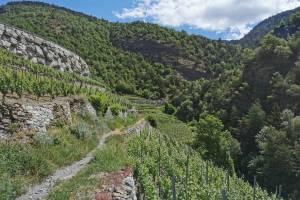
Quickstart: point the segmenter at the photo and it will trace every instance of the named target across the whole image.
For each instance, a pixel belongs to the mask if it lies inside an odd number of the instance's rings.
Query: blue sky
[[[114,22],[118,21],[123,22],[129,22],[137,20],[147,21],[160,24],[166,26],[175,28],[177,30],[184,30],[190,33],[203,35],[209,38],[216,39],[220,38],[225,39],[238,39],[251,30],[252,27],[262,20],[280,12],[300,6],[300,0],[211,0],[41,0],[41,1],[65,7]],[[0,0],[0,4],[5,4],[10,0]]]

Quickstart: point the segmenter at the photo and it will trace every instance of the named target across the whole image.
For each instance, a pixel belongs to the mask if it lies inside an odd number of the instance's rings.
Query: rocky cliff
[[[45,40],[41,38],[19,29],[13,28],[3,24],[0,24],[0,47],[1,47],[11,52],[22,56],[25,58],[37,63],[49,66],[62,71],[67,71],[76,73],[87,77],[90,73],[89,68],[85,61],[80,57],[69,51],[51,42]]]

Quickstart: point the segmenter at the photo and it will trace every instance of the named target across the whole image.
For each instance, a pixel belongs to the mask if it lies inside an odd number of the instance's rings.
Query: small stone
[[[11,45],[11,43],[7,41],[3,40],[2,39],[1,44],[2,46],[6,47],[10,47]]]
[[[43,50],[38,46],[36,46],[36,51],[39,56],[44,56]]]
[[[18,42],[15,38],[11,37],[10,40],[11,44],[16,45],[18,44]]]
[[[5,25],[4,24],[0,24],[0,30],[4,31],[5,29]]]
[[[31,62],[38,63],[38,62],[37,58],[33,57],[31,60]]]

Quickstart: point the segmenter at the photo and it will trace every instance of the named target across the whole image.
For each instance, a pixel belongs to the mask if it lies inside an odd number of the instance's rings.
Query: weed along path
[[[52,175],[48,177],[41,183],[32,187],[30,187],[27,191],[27,193],[17,198],[16,200],[40,200],[46,198],[57,183],[63,181],[70,179],[75,176],[78,172],[88,165],[90,161],[94,158],[94,153],[105,145],[105,141],[110,137],[114,135],[121,135],[130,133],[134,131],[135,132],[139,132],[143,130],[147,124],[147,122],[143,119],[141,119],[135,124],[122,131],[118,129],[110,132],[106,134],[101,137],[97,146],[94,150],[87,154],[84,158],[79,161],[76,162],[71,165],[58,170]]]

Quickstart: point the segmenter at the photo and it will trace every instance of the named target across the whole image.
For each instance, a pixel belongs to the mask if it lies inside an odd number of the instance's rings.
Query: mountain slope
[[[163,98],[179,89],[185,82],[182,76],[188,80],[194,80],[202,77],[213,78],[225,70],[236,67],[240,61],[238,48],[217,41],[213,41],[197,36],[190,36],[183,32],[179,32],[151,24],[140,23],[126,24],[112,23],[62,8],[43,3],[29,2],[13,2],[1,7],[0,10],[0,22],[8,24],[34,33],[44,38],[54,42],[80,55],[92,68],[92,72],[93,76],[101,77],[110,87],[114,88],[119,92],[137,94],[145,97],[158,98]],[[148,52],[144,50],[154,46],[158,51]]]
[[[292,15],[300,11],[300,7],[298,7],[298,8],[280,13],[269,18],[264,20],[257,25],[246,35],[241,39],[238,41],[233,41],[233,43],[238,44],[239,44],[244,47],[254,48],[258,46],[262,37],[266,35],[275,29],[280,23],[281,22],[286,22],[289,18]]]

